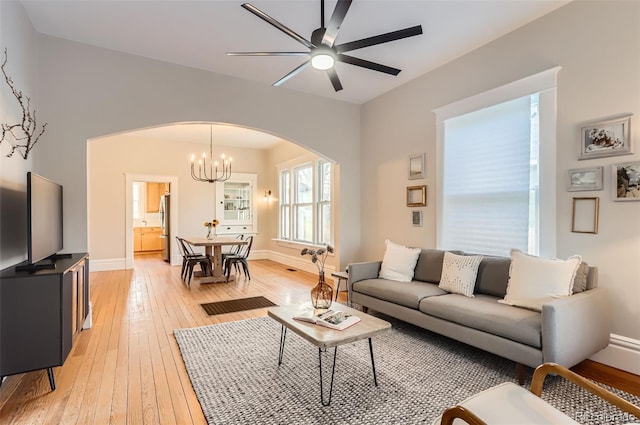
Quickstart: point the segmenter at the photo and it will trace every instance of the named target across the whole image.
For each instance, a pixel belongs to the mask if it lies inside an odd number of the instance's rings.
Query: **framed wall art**
[[[426,206],[427,204],[426,198],[427,194],[427,189],[426,185],[421,185],[419,186],[413,186],[407,187],[407,207],[413,207]]]
[[[412,215],[412,225],[415,227],[420,227],[423,225],[422,218],[422,211],[418,210],[411,211]]]
[[[598,230],[599,201],[599,197],[578,197],[573,198],[572,215],[572,226],[571,231],[577,233],[586,233],[597,234]]]
[[[603,166],[597,166],[599,167],[584,168],[568,170],[567,191],[579,191],[602,190],[603,186]]]
[[[425,178],[426,172],[426,153],[421,154],[413,155],[409,157],[408,162],[408,179],[410,180],[421,179]]]
[[[626,115],[618,118],[588,123],[583,124],[580,128],[578,139],[578,159],[581,160],[604,157],[632,154],[633,150],[631,145],[632,141],[630,135],[631,115]]]
[[[634,162],[630,163],[616,164],[612,165],[612,185],[613,201],[640,201],[640,162]]]

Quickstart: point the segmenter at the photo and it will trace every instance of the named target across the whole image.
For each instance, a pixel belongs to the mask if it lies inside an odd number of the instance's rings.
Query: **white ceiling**
[[[41,33],[127,53],[233,76],[270,85],[303,62],[307,57],[228,57],[227,51],[307,51],[303,46],[241,7],[243,1],[215,0],[21,0],[35,29]],[[425,34],[350,52],[354,56],[402,69],[396,77],[342,63],[335,64],[344,89],[336,94],[324,72],[308,68],[277,89],[290,89],[358,104],[363,103],[485,44],[565,4],[568,0],[354,0],[337,37],[336,44],[347,42],[421,24]],[[312,31],[320,26],[320,0],[248,0],[253,5],[309,40]],[[209,143],[209,124],[189,123],[129,132],[126,137]],[[282,141],[273,135],[239,127],[216,125],[214,129],[214,144],[266,149]],[[336,0],[327,0],[325,6],[325,23],[327,23],[336,4]]]
[[[115,50],[255,81],[270,85],[303,62],[307,57],[228,57],[226,51],[308,51],[305,47],[241,7],[242,1],[220,0],[66,0],[21,0],[35,29],[41,33]],[[363,103],[485,44],[565,4],[568,0],[354,0],[337,37],[336,44],[355,40],[421,24],[425,34],[418,36],[349,52],[354,56],[402,69],[396,77],[342,63],[335,66],[345,90],[335,93],[324,71],[308,68],[277,89],[290,89],[359,104]],[[320,26],[320,0],[248,0],[253,5],[309,40],[312,31]],[[325,23],[330,19],[336,0],[326,0]]]

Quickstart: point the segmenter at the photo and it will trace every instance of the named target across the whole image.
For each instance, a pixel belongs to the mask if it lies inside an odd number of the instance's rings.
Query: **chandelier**
[[[196,171],[195,155],[191,155],[191,177],[196,181],[212,183],[217,182],[223,182],[227,180],[231,177],[231,164],[232,158],[230,157],[227,159],[223,153],[221,156],[221,164],[217,161],[213,161],[213,150],[212,127],[210,125],[210,157],[208,167],[207,166],[207,160],[206,155],[203,151],[202,158],[197,161],[197,174]],[[219,164],[221,168],[219,172]]]

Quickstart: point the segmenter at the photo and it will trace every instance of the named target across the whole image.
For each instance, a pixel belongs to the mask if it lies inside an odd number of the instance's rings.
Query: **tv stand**
[[[41,264],[30,265],[25,262],[17,266],[27,268],[21,271],[15,266],[0,271],[0,381],[6,376],[38,370],[46,369],[52,392],[56,388],[53,368],[63,365],[79,336],[89,312],[89,257],[87,253],[76,253],[60,258],[55,264],[45,261]]]

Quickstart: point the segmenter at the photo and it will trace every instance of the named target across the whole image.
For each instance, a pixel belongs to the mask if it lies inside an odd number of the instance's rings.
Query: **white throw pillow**
[[[389,240],[385,240],[386,249],[379,274],[380,278],[404,282],[410,282],[413,278],[414,274],[414,270],[421,252],[421,248],[413,248],[407,247],[394,243]]]
[[[445,252],[444,257],[441,277],[438,287],[448,292],[461,294],[472,298],[474,290],[478,269],[483,256],[473,256],[457,255],[450,252]]]
[[[529,255],[514,249],[511,253],[510,273],[505,299],[498,302],[506,304],[523,307],[538,311],[542,311],[542,305],[554,299],[571,296],[573,284],[577,270],[583,260],[580,256],[571,256],[567,260],[551,259],[545,259]]]

